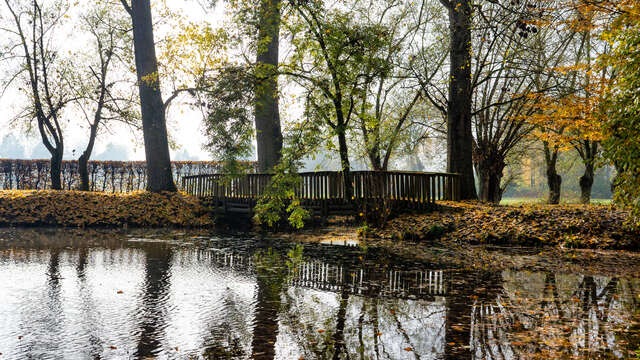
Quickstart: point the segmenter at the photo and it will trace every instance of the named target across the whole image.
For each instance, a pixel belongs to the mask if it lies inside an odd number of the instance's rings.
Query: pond
[[[12,229],[0,231],[0,359],[11,359],[477,359],[568,358],[634,358],[640,346],[640,279],[625,276],[490,269],[472,270],[435,260],[427,261],[394,254],[382,248],[334,244],[302,244],[262,239],[247,235],[227,235],[165,231],[80,231],[36,229]]]

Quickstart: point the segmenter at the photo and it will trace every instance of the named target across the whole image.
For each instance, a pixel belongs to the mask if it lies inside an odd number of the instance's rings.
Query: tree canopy
[[[273,0],[200,2],[201,10],[214,20],[206,21],[190,18],[161,1],[103,1],[81,6],[62,0],[3,1],[2,31],[7,35],[2,44],[5,93],[10,89],[24,96],[24,106],[15,118],[26,130],[35,129],[51,156],[51,187],[60,188],[60,163],[65,150],[65,129],[79,125],[87,129],[86,146],[78,157],[83,189],[90,189],[86,166],[96,141],[117,121],[143,131],[150,191],[176,190],[169,168],[172,139],[166,123],[179,124],[185,111],[199,114],[208,153],[227,164],[227,172],[238,175],[248,170],[239,160],[257,159],[259,171],[292,176],[314,158],[324,158],[349,179],[353,169],[394,170],[432,159],[443,168],[463,175],[463,197],[498,203],[514,177],[510,169],[534,151],[544,155],[550,203],[560,202],[562,179],[557,168],[559,153],[574,153],[585,169],[579,180],[582,202],[589,202],[597,168],[615,165],[619,200],[631,204],[638,198],[631,184],[637,184],[635,157],[635,53],[638,7],[637,1],[554,0],[501,2],[456,0],[424,0],[408,2],[397,0]],[[63,34],[73,26],[86,46],[68,48]],[[346,193],[353,192],[351,180],[344,183]]]

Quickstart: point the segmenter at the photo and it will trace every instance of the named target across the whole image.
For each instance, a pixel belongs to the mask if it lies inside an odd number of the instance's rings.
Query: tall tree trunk
[[[477,165],[477,172],[479,176],[479,180],[480,186],[479,190],[480,194],[480,200],[497,204],[502,200],[502,193],[501,180],[503,176],[503,172],[505,165],[504,159],[497,155],[493,156],[490,156],[479,161]]]
[[[257,52],[258,77],[256,86],[255,123],[257,135],[258,167],[260,172],[267,172],[279,162],[282,148],[282,137],[279,113],[277,75],[276,76],[279,56],[280,0],[261,0]]]
[[[369,159],[371,163],[372,169],[372,170],[377,171],[385,171],[387,170],[385,166],[387,164],[383,164],[382,161],[379,150],[377,147],[369,151]]]
[[[477,199],[477,193],[475,187],[473,168],[472,155],[471,102],[472,91],[471,86],[471,5],[469,0],[444,0],[449,12],[449,23],[451,39],[450,50],[450,79],[447,114],[447,172],[462,174],[461,199]]]
[[[580,179],[579,183],[581,190],[581,202],[584,204],[589,204],[591,199],[592,186],[594,182],[595,164],[598,154],[599,142],[587,140],[583,140],[575,147],[582,159],[586,169]]]
[[[154,192],[177,191],[172,175],[165,114],[165,109],[161,94],[153,31],[153,26],[150,5],[150,0],[133,0],[131,6],[128,10],[132,18],[137,78],[140,97],[146,160],[148,173],[147,190]],[[126,1],[122,1],[126,8]]]
[[[544,146],[545,160],[547,180],[549,191],[548,204],[559,204],[560,200],[561,192],[562,177],[558,174],[557,169],[558,150],[557,145],[552,149],[548,143],[544,141]]]
[[[579,182],[581,190],[581,202],[584,204],[590,204],[591,198],[592,186],[594,182],[594,174],[595,172],[593,163],[589,163],[585,165],[585,169],[584,173],[581,177]]]
[[[85,150],[78,160],[78,171],[80,179],[80,183],[79,190],[82,191],[90,191],[90,185],[88,167],[88,161],[89,157]]]
[[[61,178],[62,168],[63,150],[62,146],[58,146],[58,147],[54,149],[51,159],[50,171],[51,177],[51,189],[56,190],[62,190],[62,183]]]
[[[378,125],[374,125],[371,129],[368,128],[365,119],[359,119],[363,138],[366,149],[368,159],[369,159],[372,170],[377,171],[386,170],[386,168],[383,169],[383,162],[381,154],[379,127]],[[366,98],[361,101],[363,105],[361,112],[366,113]]]
[[[350,168],[350,164],[348,154],[348,149],[345,131],[344,130],[338,131],[339,151],[341,162],[342,172],[344,180],[344,184],[345,198],[347,201],[351,201],[354,195],[353,186],[351,179]]]
[[[95,143],[95,139],[97,135],[97,124],[93,124],[95,125],[91,125],[90,131],[90,135],[88,144],[84,151],[78,160],[78,169],[80,177],[80,191],[90,191],[90,184],[88,168],[88,162],[91,156],[92,151]]]

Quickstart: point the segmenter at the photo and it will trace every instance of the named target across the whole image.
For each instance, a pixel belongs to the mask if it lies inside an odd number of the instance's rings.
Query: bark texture
[[[552,148],[548,143],[544,143],[544,148],[546,169],[547,181],[549,189],[548,204],[559,204],[560,200],[562,179],[557,171],[558,149],[557,147]]]
[[[450,50],[450,81],[447,114],[447,172],[462,174],[461,199],[477,199],[477,193],[475,187],[472,156],[473,146],[473,140],[471,124],[471,97],[472,93],[471,76],[471,5],[469,0],[454,0],[446,2],[449,13],[449,23],[451,39]]]
[[[78,160],[78,170],[80,178],[80,191],[90,191],[90,184],[88,166],[88,162],[91,156],[97,135],[97,131],[98,123],[94,123],[90,126],[90,130],[89,141],[87,146]],[[99,117],[99,109],[96,114],[96,117]]]
[[[480,200],[497,204],[501,202],[503,190],[501,186],[501,182],[506,164],[503,158],[498,154],[487,154],[487,156],[483,156],[477,163],[477,171],[479,178],[480,187],[479,190]]]
[[[50,170],[51,180],[51,188],[54,190],[62,190],[61,171],[62,167],[63,151],[63,145],[61,144],[56,147],[48,150],[52,153]]]
[[[594,178],[595,172],[594,166],[591,164],[586,164],[584,173],[581,177],[579,182],[581,190],[581,202],[584,204],[589,204],[591,200],[592,187],[594,182]]]
[[[579,183],[581,190],[581,202],[585,204],[589,204],[591,199],[592,188],[594,181],[596,160],[599,153],[599,141],[583,140],[574,146],[578,152],[585,166],[584,172],[580,179]]]
[[[164,105],[161,94],[153,31],[153,26],[150,5],[150,0],[134,0],[129,10],[132,18],[136,67],[139,89],[148,177],[147,190],[154,192],[173,191],[177,190],[172,176]]]
[[[277,74],[279,55],[280,0],[261,0],[257,54],[258,75],[256,87],[255,112],[255,121],[259,172],[268,172],[279,162],[282,148],[282,136],[279,112]]]
[[[350,167],[350,163],[348,153],[348,148],[345,131],[342,131],[338,133],[339,150],[341,162],[342,172],[344,180],[344,185],[345,197],[347,200],[352,199],[353,195],[354,195],[353,184],[351,180]]]

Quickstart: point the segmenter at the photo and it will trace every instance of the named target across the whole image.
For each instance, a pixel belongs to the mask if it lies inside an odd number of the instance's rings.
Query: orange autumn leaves
[[[571,248],[614,249],[637,249],[640,244],[640,229],[626,224],[629,216],[629,212],[609,206],[595,205],[553,205],[492,206],[478,202],[443,202],[439,210],[424,214],[405,214],[391,220],[386,225],[384,229],[372,229],[368,236],[381,239],[419,241],[433,241],[442,243],[487,244],[527,246],[549,246]],[[434,237],[434,226],[442,230]]]
[[[50,225],[76,227],[105,226],[146,226],[150,227],[173,226],[195,227],[212,225],[212,220],[205,208],[198,199],[182,193],[172,193],[160,194],[145,192],[136,192],[124,194],[112,194],[92,192],[39,190],[35,191],[25,190],[12,190],[8,191],[0,191],[0,224],[7,225]]]
[[[561,97],[547,95],[540,93],[534,93],[527,95],[530,106],[537,108],[534,113],[526,117],[526,121],[537,127],[533,134],[537,138],[565,149],[571,148],[572,142],[580,140],[599,141],[604,139],[603,126],[603,117],[600,107],[605,97],[609,79],[595,75],[593,70],[586,70],[583,65],[570,67],[558,68],[557,71],[583,71],[584,76],[588,76],[591,80],[583,86],[584,92],[565,95]]]
[[[608,55],[611,47],[606,45],[605,33],[616,13],[617,9],[606,1],[595,4],[591,1],[579,0],[567,0],[558,2],[563,16],[544,25],[558,30],[558,37],[571,44],[572,50],[560,58],[557,64],[552,65],[545,70],[550,78],[555,78],[558,83],[542,90],[523,94],[527,99],[527,107],[532,110],[518,119],[532,124],[535,128],[533,136],[562,150],[567,150],[578,141],[601,142],[604,138],[603,125],[605,121],[602,107],[607,97],[613,76],[608,68],[599,63],[600,58]]]

